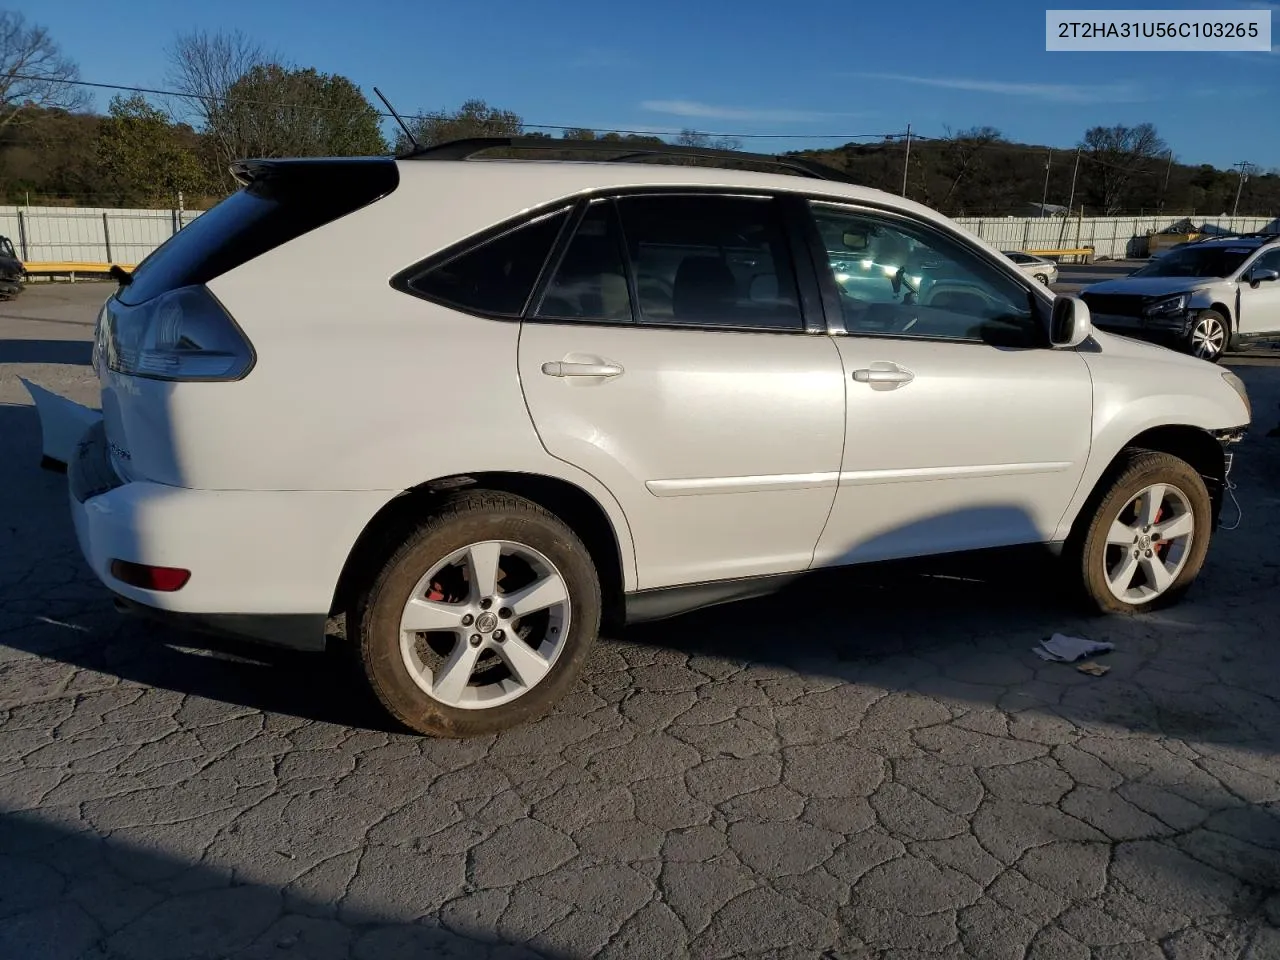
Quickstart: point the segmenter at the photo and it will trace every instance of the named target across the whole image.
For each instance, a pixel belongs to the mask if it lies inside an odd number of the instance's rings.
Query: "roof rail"
[[[759,154],[739,151],[658,143],[593,140],[555,139],[548,137],[475,137],[455,140],[410,150],[400,154],[397,159],[430,160],[465,160],[485,151],[499,148],[550,151],[569,151],[603,155],[621,154],[602,158],[610,162],[627,162],[655,156],[682,157],[726,161],[760,163],[814,178],[853,184],[859,183],[843,172],[827,165],[791,156]]]

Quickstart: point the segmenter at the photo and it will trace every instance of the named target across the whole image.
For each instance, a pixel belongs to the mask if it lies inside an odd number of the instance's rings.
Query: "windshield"
[[[1194,277],[1198,278],[1217,277],[1226,277],[1235,271],[1253,251],[1249,248],[1231,247],[1191,247],[1171,251],[1164,256],[1152,261],[1131,275],[1135,277]]]

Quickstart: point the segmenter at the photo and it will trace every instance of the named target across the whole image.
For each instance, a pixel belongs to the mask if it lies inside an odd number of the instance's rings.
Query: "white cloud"
[[[960,78],[930,77],[882,73],[862,73],[862,77],[948,89],[1030,98],[1060,103],[1090,103],[1144,100],[1144,96],[1137,86],[1127,83],[1094,85],[1080,84],[1052,84],[1016,81],[1006,81]]]
[[[640,103],[641,109],[651,112],[696,119],[711,119],[750,122],[775,123],[819,122],[835,118],[844,118],[860,115],[848,113],[834,113],[809,110],[778,108],[749,108],[720,106],[689,100],[648,100]]]

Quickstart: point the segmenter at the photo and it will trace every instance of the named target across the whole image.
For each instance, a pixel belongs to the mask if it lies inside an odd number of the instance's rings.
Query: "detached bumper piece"
[[[57,470],[65,469],[76,458],[78,445],[90,427],[102,422],[102,413],[98,410],[84,406],[43,388],[24,378],[19,378],[32,398],[40,421],[42,440],[42,466]]]

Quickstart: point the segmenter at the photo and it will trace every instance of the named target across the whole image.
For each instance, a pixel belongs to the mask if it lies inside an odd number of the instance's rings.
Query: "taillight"
[[[126,306],[117,301],[109,305],[102,317],[102,340],[106,363],[111,370],[127,375],[163,380],[200,381],[235,380],[247,375],[255,360],[252,346],[220,303],[202,284],[173,289],[137,306]]]

